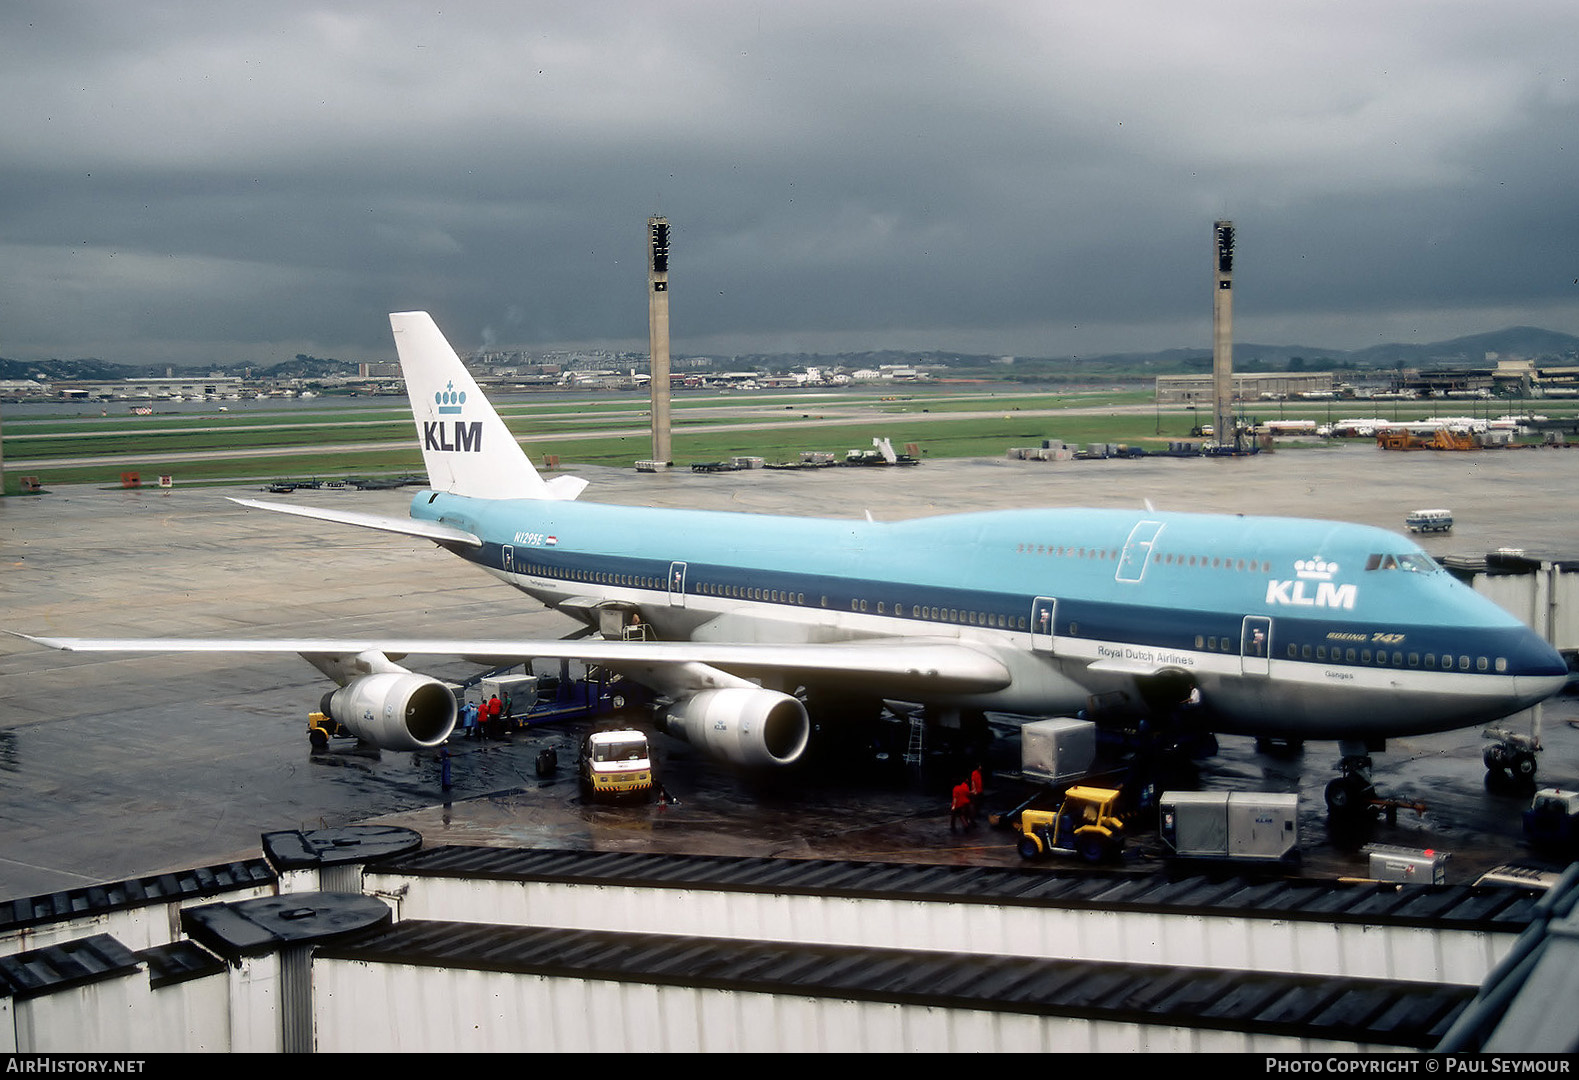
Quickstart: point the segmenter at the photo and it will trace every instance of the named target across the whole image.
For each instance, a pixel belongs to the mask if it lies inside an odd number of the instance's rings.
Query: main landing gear
[[[1385,750],[1385,743],[1368,744],[1356,741],[1340,741],[1339,777],[1328,784],[1324,792],[1330,821],[1335,824],[1354,824],[1376,814],[1383,814],[1389,823],[1395,822],[1399,808],[1423,814],[1426,808],[1424,804],[1380,798],[1372,779],[1373,762],[1370,753]]]
[[[1337,767],[1341,776],[1329,782],[1325,790],[1325,799],[1329,815],[1336,816],[1354,815],[1369,810],[1377,793],[1371,775],[1373,762],[1363,745],[1340,743],[1341,757]]]

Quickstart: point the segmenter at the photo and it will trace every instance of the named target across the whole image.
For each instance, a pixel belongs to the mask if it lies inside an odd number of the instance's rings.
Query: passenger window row
[[[1499,673],[1506,673],[1508,666],[1506,658],[1498,657],[1493,660],[1489,657],[1430,653],[1391,651],[1380,649],[1374,651],[1368,648],[1289,644],[1286,649],[1288,658],[1364,665],[1418,668],[1429,670],[1487,672],[1494,669]]]
[[[556,568],[534,563],[527,563],[524,568],[526,573],[540,576],[587,583],[649,589],[665,589],[666,585],[664,579],[640,575],[618,574],[606,572]]]
[[[1272,568],[1270,563],[1262,560],[1153,551],[1149,555],[1150,562],[1160,565],[1270,573]],[[1121,554],[1118,549],[1022,543],[1017,546],[1017,553],[1063,557],[1084,558],[1102,560],[1118,560]]]

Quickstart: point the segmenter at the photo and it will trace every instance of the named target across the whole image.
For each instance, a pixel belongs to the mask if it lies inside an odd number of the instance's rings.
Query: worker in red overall
[[[950,813],[950,824],[951,832],[962,826],[967,827],[973,824],[973,820],[971,812],[971,797],[969,783],[963,779],[952,789]]]

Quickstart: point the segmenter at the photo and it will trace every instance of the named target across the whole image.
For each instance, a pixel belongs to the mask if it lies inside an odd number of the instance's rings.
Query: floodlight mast
[[[1238,447],[1238,436],[1233,409],[1232,313],[1232,278],[1235,231],[1231,221],[1216,221],[1214,228],[1215,252],[1213,326],[1213,367],[1214,439],[1219,445]]]
[[[670,343],[668,290],[669,224],[665,217],[655,216],[648,219],[648,279],[652,438],[652,461],[667,465],[672,464],[670,412]]]

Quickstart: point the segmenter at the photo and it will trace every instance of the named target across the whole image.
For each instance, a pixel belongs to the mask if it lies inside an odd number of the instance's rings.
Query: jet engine
[[[403,671],[377,673],[359,677],[324,695],[321,710],[360,739],[389,750],[412,751],[439,746],[448,738],[457,720],[457,707],[453,694],[443,683],[425,676]]]
[[[705,690],[670,706],[663,715],[667,731],[713,755],[735,764],[754,767],[791,765],[805,752],[811,726],[805,706],[796,698],[779,692],[757,688],[724,688]]]
[[[1164,712],[1185,704],[1197,688],[1197,681],[1189,672],[1176,668],[1164,668],[1151,674],[1136,677],[1135,681],[1142,699],[1151,710]]]

